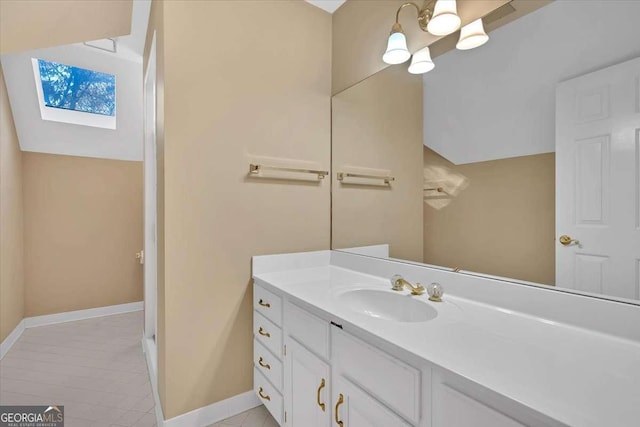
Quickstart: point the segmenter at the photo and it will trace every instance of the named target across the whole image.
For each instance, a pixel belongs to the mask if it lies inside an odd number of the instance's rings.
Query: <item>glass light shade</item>
[[[459,40],[456,46],[457,49],[462,50],[469,50],[480,46],[487,42],[489,38],[484,29],[482,19],[478,19],[462,27]]]
[[[382,58],[385,63],[393,65],[396,64],[400,64],[405,62],[412,56],[408,50],[405,35],[401,32],[392,32],[388,39],[387,49]]]
[[[437,0],[434,9],[432,17],[427,25],[427,31],[433,35],[444,36],[452,33],[459,29],[461,24],[461,20],[457,14],[457,9],[456,0]]]
[[[422,74],[432,70],[435,66],[432,60],[430,55],[430,51],[429,46],[421,49],[414,53],[411,63],[408,69],[408,72],[414,74]]]

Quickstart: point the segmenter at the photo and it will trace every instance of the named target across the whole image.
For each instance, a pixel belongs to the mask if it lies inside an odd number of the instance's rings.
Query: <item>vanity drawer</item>
[[[263,375],[256,367],[254,370],[254,391],[260,400],[270,412],[279,425],[282,425],[283,401],[283,397]]]
[[[256,311],[254,311],[254,317],[253,322],[255,339],[275,354],[277,358],[282,359],[282,333],[281,329],[265,317]]]
[[[254,360],[255,368],[263,374],[278,390],[282,390],[282,378],[283,366],[281,361],[276,358],[273,354],[256,339],[254,339]]]
[[[329,359],[329,343],[330,325],[328,321],[325,321],[292,304],[287,302],[285,306],[285,321],[287,333],[315,353],[325,359]]]
[[[334,327],[332,331],[332,364],[339,373],[353,382],[403,417],[415,424],[419,424],[421,404],[421,372],[392,356]]]
[[[282,298],[271,292],[259,285],[254,283],[254,309],[258,312],[266,317],[279,326],[282,326]]]

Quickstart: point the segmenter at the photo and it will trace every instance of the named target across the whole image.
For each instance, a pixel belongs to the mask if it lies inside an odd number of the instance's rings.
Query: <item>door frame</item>
[[[157,372],[156,366],[157,356],[155,341],[157,325],[157,193],[156,116],[156,33],[154,32],[152,40],[148,64],[143,81],[144,135],[143,143],[144,153],[144,178],[144,269],[144,338],[147,342],[147,347],[151,353],[151,358],[153,365],[153,373]]]

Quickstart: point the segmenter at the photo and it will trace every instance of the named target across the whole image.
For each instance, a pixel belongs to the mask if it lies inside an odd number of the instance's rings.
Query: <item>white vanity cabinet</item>
[[[279,295],[256,282],[254,288],[254,390],[281,427],[288,427],[551,427],[564,426],[485,388],[432,365],[427,361],[411,356],[411,361],[385,344],[386,351],[362,338],[343,329],[339,320],[316,314],[316,310],[303,308],[290,300],[285,292]]]
[[[286,425],[310,427],[327,427],[331,425],[331,395],[329,390],[330,382],[330,369],[329,365],[292,338],[286,338],[285,373],[285,385],[284,389],[286,418]]]
[[[423,375],[421,371],[345,332],[337,326],[332,326],[330,320],[321,318],[256,283],[254,287],[254,387],[259,397],[281,426],[306,427],[407,427],[411,426],[426,427],[430,425],[429,417],[421,417],[421,410],[425,405],[422,399],[421,379]],[[282,351],[278,352],[278,344],[282,342]]]
[[[335,398],[335,426],[344,427],[408,427],[411,426],[370,395],[344,377],[340,375],[334,381]]]
[[[283,424],[283,397],[282,393],[283,381],[283,364],[282,297],[271,292],[260,286],[254,286],[254,310],[253,321],[254,343],[254,390],[269,411],[279,424]]]

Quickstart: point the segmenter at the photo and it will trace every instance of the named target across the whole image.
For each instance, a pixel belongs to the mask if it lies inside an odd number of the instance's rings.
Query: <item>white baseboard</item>
[[[157,362],[157,355],[151,355],[152,350],[150,341],[151,340],[144,336],[142,338],[142,347],[145,354],[146,361],[155,404],[156,423],[158,427],[164,427],[164,417],[158,392],[157,383],[157,373],[153,359],[155,357]]]
[[[55,324],[87,319],[131,312],[143,310],[143,301],[88,309],[38,316],[24,318],[25,328]]]
[[[142,345],[146,360],[155,403],[155,410],[158,427],[205,427],[258,406],[262,404],[253,391],[249,391],[210,405],[196,409],[187,413],[177,416],[165,421],[159,397],[157,385],[157,373],[154,368],[154,356],[150,352],[153,351],[150,339],[143,336],[142,341]]]
[[[67,312],[23,318],[20,322],[8,336],[4,339],[0,345],[0,359],[2,359],[21,335],[25,329],[41,326],[56,324],[105,316],[125,313],[143,310],[143,302],[129,303]]]
[[[0,361],[4,357],[9,350],[22,334],[25,328],[25,323],[23,318],[16,326],[12,332],[4,339],[0,345]]]
[[[229,398],[175,417],[158,424],[158,427],[205,427],[248,410],[256,407],[262,404],[255,394],[254,390],[251,390]],[[158,405],[158,400],[155,404]]]

